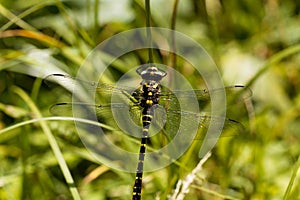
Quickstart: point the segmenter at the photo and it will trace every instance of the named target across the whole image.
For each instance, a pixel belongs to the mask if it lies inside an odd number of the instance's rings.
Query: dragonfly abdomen
[[[148,135],[149,129],[153,115],[153,111],[152,107],[148,108],[144,108],[142,118],[143,128],[141,141],[139,153],[139,158],[137,167],[136,174],[135,182],[133,188],[133,195],[132,200],[140,200],[141,198],[142,183],[143,169],[145,157],[147,141],[148,141]]]
[[[150,67],[140,71],[136,71],[141,75],[143,79],[139,93],[137,97],[140,102],[140,107],[143,108],[142,113],[142,124],[143,128],[140,148],[139,155],[139,159],[137,167],[135,182],[134,184],[132,200],[140,200],[141,198],[142,181],[144,161],[145,160],[146,146],[148,139],[148,134],[150,125],[154,115],[154,111],[155,105],[157,105],[159,101],[160,93],[160,87],[159,80],[167,74],[163,71],[159,71],[156,67]]]

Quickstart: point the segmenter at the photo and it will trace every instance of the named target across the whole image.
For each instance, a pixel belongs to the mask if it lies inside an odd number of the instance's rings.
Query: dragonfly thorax
[[[160,95],[161,89],[159,81],[167,74],[166,72],[160,69],[159,70],[156,66],[149,64],[151,65],[144,65],[137,68],[136,72],[141,76],[143,80],[142,80],[140,89],[138,91],[134,92],[133,96],[140,102],[140,106],[144,108],[148,108],[154,106],[152,105],[158,104],[159,99]]]
[[[146,107],[151,107],[156,104],[158,104],[160,96],[161,90],[161,88],[159,82],[152,80],[144,80],[139,92],[139,94],[140,106],[145,108]]]

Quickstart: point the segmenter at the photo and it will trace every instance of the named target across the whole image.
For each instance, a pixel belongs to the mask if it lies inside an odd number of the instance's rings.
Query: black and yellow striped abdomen
[[[142,180],[144,163],[146,150],[146,146],[148,141],[148,134],[152,119],[153,119],[155,105],[157,105],[159,101],[160,93],[160,86],[159,81],[167,74],[163,71],[158,69],[154,66],[150,66],[147,68],[138,68],[137,73],[144,79],[141,83],[141,87],[138,95],[139,105],[142,109],[142,126],[143,128],[139,153],[139,158],[136,173],[135,182],[133,188],[133,193],[132,200],[141,200]]]

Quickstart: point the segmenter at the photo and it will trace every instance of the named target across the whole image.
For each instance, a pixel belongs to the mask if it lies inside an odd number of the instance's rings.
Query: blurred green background
[[[134,175],[107,168],[90,156],[82,144],[72,121],[29,121],[43,117],[52,116],[49,109],[52,104],[58,103],[67,91],[50,88],[43,82],[43,78],[52,73],[63,72],[75,76],[78,69],[90,51],[104,40],[120,32],[145,26],[146,15],[144,1],[140,0],[93,0],[70,1],[48,0],[42,1],[34,0],[22,1],[0,0],[0,164],[0,199],[130,199]],[[151,5],[151,20],[152,26],[171,28],[172,21],[177,24],[175,30],[182,32],[195,40],[205,48],[217,64],[225,85],[243,84],[250,87],[253,93],[252,98],[242,102],[243,111],[233,106],[229,117],[242,123],[246,127],[239,135],[221,139],[213,150],[211,158],[205,163],[197,179],[191,186],[185,199],[300,199],[300,181],[297,173],[300,166],[299,154],[300,118],[300,1],[294,0],[239,1],[235,0],[220,1],[180,0],[174,16],[174,0],[152,0]],[[143,193],[143,199],[165,199],[172,194],[178,180],[184,178],[199,162],[196,149],[183,157],[177,163],[156,172],[145,174]],[[147,62],[147,54],[143,52],[133,52],[112,66],[112,77],[119,77],[133,66]],[[167,65],[171,55],[162,55],[159,61]],[[191,79],[192,84],[197,87],[198,81]]]

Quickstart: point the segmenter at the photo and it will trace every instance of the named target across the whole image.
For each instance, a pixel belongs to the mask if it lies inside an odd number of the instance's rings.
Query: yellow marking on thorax
[[[156,83],[151,87],[156,88],[158,87],[158,83]]]
[[[153,104],[153,101],[151,100],[146,100],[146,104],[151,105]]]

